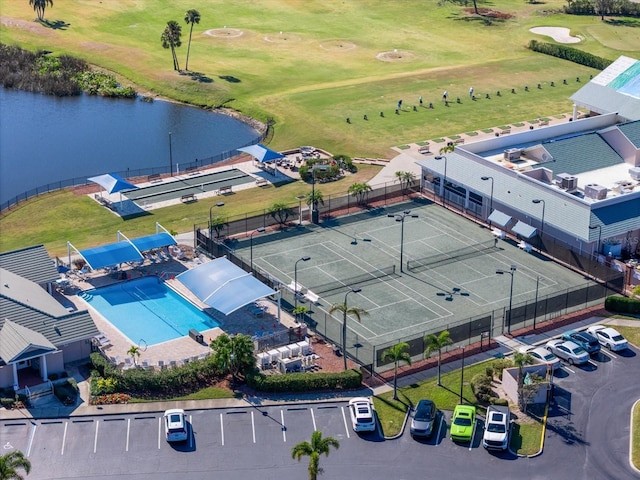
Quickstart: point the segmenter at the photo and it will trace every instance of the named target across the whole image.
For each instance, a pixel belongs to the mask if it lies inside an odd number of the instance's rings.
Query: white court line
[[[344,406],[341,407],[342,412],[343,420],[347,437],[348,438],[350,438],[349,427],[346,417],[344,409]]]
[[[255,426],[254,417],[254,413],[255,412],[251,411],[251,420],[252,430],[253,442],[255,445],[256,441]]]
[[[312,419],[313,427],[314,431],[317,431],[317,428],[313,408],[310,408],[311,415]]]
[[[286,429],[284,419],[284,410],[281,409],[281,425],[283,436],[283,441],[286,442]]]
[[[65,422],[65,426],[64,429],[62,442],[61,455],[64,455],[64,451],[66,439],[68,424],[68,422]]]
[[[96,420],[96,426],[94,440],[94,446],[93,453],[96,453],[97,449],[97,445],[98,437],[99,426],[100,420]]]
[[[157,444],[159,450],[161,447],[161,435],[162,421],[162,417],[159,417],[158,420],[158,442]]]
[[[37,426],[35,423],[32,423],[31,432],[28,444],[26,455],[28,458],[30,455],[31,449]]]
[[[224,414],[220,413],[221,431],[221,443],[223,447],[224,445],[224,432],[223,419],[223,415]]]
[[[126,438],[126,442],[125,451],[127,451],[128,453],[129,448],[130,430],[130,422],[131,418],[127,419],[127,427]]]

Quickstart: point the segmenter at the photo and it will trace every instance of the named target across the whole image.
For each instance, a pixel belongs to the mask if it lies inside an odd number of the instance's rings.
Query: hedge
[[[247,382],[248,386],[256,390],[266,392],[306,392],[322,390],[351,389],[359,388],[361,386],[362,376],[361,372],[353,369],[338,373],[293,373],[282,375],[266,375],[259,373],[247,376]]]
[[[599,70],[603,70],[609,66],[613,61],[585,52],[581,50],[563,45],[559,45],[532,40],[529,43],[528,48],[534,51],[574,62],[583,65],[594,68]]]
[[[620,313],[631,314],[635,315],[640,314],[640,300],[630,298],[621,296],[610,296],[605,299],[605,309],[608,311]]]
[[[67,380],[63,382],[54,385],[54,395],[65,405],[75,405],[79,390],[76,381],[72,378],[67,378]]]

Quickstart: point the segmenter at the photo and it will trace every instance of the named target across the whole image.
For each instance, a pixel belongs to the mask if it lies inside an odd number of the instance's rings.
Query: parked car
[[[560,339],[554,339],[547,342],[546,347],[549,351],[555,354],[556,356],[565,360],[571,365],[575,364],[580,365],[589,361],[589,354],[580,346],[573,342]]]
[[[454,411],[451,424],[451,439],[455,442],[471,442],[474,432],[476,413],[476,407],[468,405],[457,405]]]
[[[418,402],[411,423],[410,430],[411,436],[418,436],[429,437],[432,433],[437,414],[437,409],[433,401],[424,399],[423,399]]]
[[[545,364],[550,367],[552,370],[560,366],[560,360],[556,356],[556,355],[549,351],[545,348],[541,346],[525,346],[520,348],[521,353],[529,354],[539,363]]]
[[[349,400],[349,409],[353,430],[357,432],[366,431],[375,431],[376,427],[373,404],[369,398],[363,397],[357,397]]]
[[[597,338],[590,334],[585,331],[569,330],[563,334],[562,338],[565,340],[572,341],[582,347],[587,353],[592,354],[599,352],[601,348]]]
[[[503,451],[508,450],[511,430],[511,416],[509,408],[505,406],[488,406],[483,437],[483,448],[490,450],[498,450]]]
[[[628,342],[618,331],[612,328],[601,325],[596,325],[588,328],[587,332],[596,337],[602,346],[604,346],[612,351],[619,351],[628,348]]]
[[[186,441],[188,438],[188,432],[184,410],[180,409],[171,409],[164,412],[165,437],[167,442],[175,442]]]

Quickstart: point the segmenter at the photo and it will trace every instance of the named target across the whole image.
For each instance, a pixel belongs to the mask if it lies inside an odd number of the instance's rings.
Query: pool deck
[[[187,336],[150,346],[138,343],[138,339],[129,339],[84,300],[78,293],[85,290],[107,286],[124,280],[117,280],[114,274],[109,274],[102,271],[95,271],[81,278],[74,276],[70,278],[72,285],[63,293],[56,292],[55,296],[66,306],[79,310],[88,310],[98,329],[108,341],[104,341],[102,346],[95,345],[104,355],[115,363],[126,368],[131,359],[127,352],[134,345],[140,347],[140,356],[136,360],[139,365],[151,368],[160,368],[161,365],[170,366],[174,361],[176,366],[203,357],[211,353],[209,345],[210,341],[223,333],[232,334],[246,334],[255,337],[266,337],[270,334],[281,334],[299,326],[293,317],[282,309],[280,311],[280,321],[278,321],[278,305],[273,301],[264,298],[258,303],[265,308],[263,315],[256,316],[251,312],[252,306],[246,306],[227,316],[215,311],[201,302],[177,280],[171,278],[165,282],[201,309],[209,311],[221,327],[201,331],[204,340],[202,344]],[[128,268],[121,270],[131,279],[152,275],[158,276],[167,272],[175,275],[195,266],[203,261],[210,261],[204,257],[193,260],[181,260],[173,259],[166,262],[150,264],[145,263],[141,268]]]

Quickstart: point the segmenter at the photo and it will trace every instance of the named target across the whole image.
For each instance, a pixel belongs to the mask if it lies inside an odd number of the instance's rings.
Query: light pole
[[[257,233],[261,233],[265,232],[265,227],[260,227],[253,231],[250,235],[250,272],[253,272],[253,235]]]
[[[298,225],[301,226],[302,224],[302,200],[303,200],[307,197],[304,195],[299,195],[295,198],[297,198],[299,202],[299,220]]]
[[[536,287],[535,298],[534,311],[533,326],[533,330],[537,329],[536,328],[537,310],[538,303],[539,285],[539,281],[540,277],[538,275],[536,278]]]
[[[491,180],[490,202],[489,211],[489,217],[491,214],[493,209],[492,205],[493,201],[494,181],[494,178],[491,176],[482,176],[480,179],[484,181]],[[491,228],[492,227],[491,220],[489,220],[489,228]]]
[[[462,350],[462,364],[461,371],[460,392],[460,404],[464,403],[463,402],[463,393],[464,373],[465,352],[465,346],[461,345],[460,347]]]
[[[311,259],[311,257],[309,256],[303,256],[295,262],[294,267],[294,310],[297,309],[298,303],[298,293],[297,272],[297,267],[299,262],[301,261],[305,262]]]
[[[542,199],[533,199],[531,203],[538,204],[542,203],[542,214],[541,219],[540,238],[542,239],[544,227],[545,207],[546,205],[544,200]]]
[[[311,218],[313,224],[319,224],[319,213],[317,209],[317,201],[315,195],[315,173],[316,169],[322,171],[327,171],[327,165],[321,165],[315,166],[315,165],[311,167],[312,179],[312,211]]]
[[[508,273],[511,277],[510,287],[509,306],[509,311],[507,321],[507,332],[510,336],[511,332],[512,306],[513,292],[514,275],[516,270],[516,266],[512,264],[509,271],[500,269],[496,270],[496,274],[503,275]]]
[[[444,158],[444,172],[443,179],[440,186],[440,194],[442,198],[442,205],[445,206],[446,204],[446,197],[445,199],[446,191],[445,193],[446,186],[445,188],[447,173],[447,157],[443,155],[435,156],[436,161],[437,160],[443,160]]]
[[[591,225],[590,224],[589,229],[593,230],[597,228],[599,229],[598,237],[598,241],[597,245],[596,254],[600,254],[601,235],[602,233],[602,225],[598,224],[599,225]]]
[[[169,148],[170,168],[170,173],[172,177],[173,175],[173,168],[172,149],[172,132],[170,132],[168,133],[169,137]]]
[[[400,256],[400,272],[403,273],[403,257],[404,235],[404,222],[405,218],[409,217],[414,218],[420,217],[416,214],[411,214],[411,210],[406,210],[400,214],[388,214],[388,217],[395,218],[396,222],[401,222],[401,233]]]
[[[344,370],[347,371],[346,344],[346,337],[347,331],[346,327],[348,306],[347,302],[347,298],[350,293],[357,293],[361,292],[361,288],[355,288],[349,287],[350,289],[345,293],[344,306],[343,318],[342,333],[342,351],[344,366]]]

